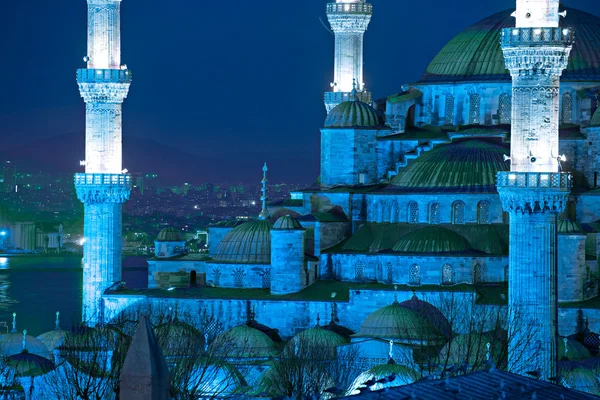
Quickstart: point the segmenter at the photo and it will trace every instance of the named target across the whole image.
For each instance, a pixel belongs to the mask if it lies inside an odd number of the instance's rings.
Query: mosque
[[[447,295],[461,300],[464,313],[474,314],[511,310],[501,330],[516,337],[515,321],[523,321],[537,328],[529,344],[508,344],[508,364],[518,351],[527,356],[509,368],[520,374],[539,369],[544,380],[557,376],[563,354],[580,361],[599,353],[600,311],[598,304],[600,207],[598,174],[600,167],[600,17],[560,5],[557,0],[517,0],[517,9],[499,12],[479,21],[449,41],[432,60],[420,80],[375,100],[363,81],[363,39],[374,9],[365,0],[336,0],[325,8],[335,39],[334,73],[331,90],[323,95],[327,116],[321,130],[321,175],[315,184],[278,203],[268,203],[268,165],[262,167],[262,210],[254,221],[225,221],[210,227],[209,255],[188,254],[178,227],[165,228],[156,239],[156,256],[148,262],[148,289],[129,289],[121,279],[121,204],[128,200],[130,179],[121,164],[121,107],[131,83],[131,72],[120,62],[119,0],[90,0],[87,69],[78,70],[79,87],[87,105],[86,174],[76,174],[77,193],[85,205],[85,220],[83,320],[90,326],[107,323],[133,307],[151,304],[191,315],[208,314],[221,322],[220,327],[197,327],[207,342],[224,337],[256,344],[262,358],[275,357],[282,341],[299,337],[329,348],[357,347],[366,361],[364,380],[396,373],[399,385],[413,382],[419,372],[406,366],[426,348],[447,353],[475,335],[465,324],[454,324],[448,310],[434,300]],[[571,368],[574,388],[600,395],[600,385],[591,368]],[[499,339],[483,332],[500,328],[483,324],[477,351],[498,358],[497,351],[489,343]],[[456,355],[456,364],[466,360]]]

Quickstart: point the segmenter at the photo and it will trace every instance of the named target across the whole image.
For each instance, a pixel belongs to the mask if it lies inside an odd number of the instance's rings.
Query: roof
[[[388,96],[387,100],[391,103],[393,104],[406,101],[415,99],[420,98],[423,94],[420,90],[413,88],[411,88],[406,91],[404,91],[394,95]]]
[[[230,329],[222,333],[214,340],[213,344],[217,354],[224,356],[235,357],[260,357],[272,357],[278,354],[278,349],[274,341],[265,333],[255,328],[243,324]]]
[[[286,215],[279,218],[274,224],[272,229],[275,230],[304,230],[304,229],[297,219],[289,215]]]
[[[381,118],[373,107],[356,99],[344,102],[337,105],[328,115],[325,120],[324,127],[329,129],[334,128],[368,128],[370,129],[383,127],[383,122]]]
[[[585,233],[580,224],[567,218],[561,219],[558,223],[558,229],[557,229],[559,234],[580,234],[584,235]]]
[[[177,229],[169,227],[170,228],[165,228],[161,230],[156,239],[157,242],[183,242],[185,241],[182,236],[180,231]]]
[[[511,77],[506,69],[503,55],[500,44],[500,31],[504,28],[511,28],[515,26],[515,21],[511,14],[514,8],[490,16],[476,23],[456,36],[436,55],[427,68],[419,83],[463,82],[470,81],[503,81],[510,82]],[[561,18],[561,23],[573,28],[577,38],[570,55],[567,69],[562,76],[562,81],[595,81],[600,80],[600,18],[596,16],[568,7],[560,7],[568,12],[566,18]]]
[[[222,240],[219,244],[213,257],[215,261],[233,263],[243,263],[270,264],[271,252],[271,245],[270,232],[272,225],[270,221],[266,220],[256,220],[244,223],[231,230]]]
[[[496,193],[496,175],[498,171],[508,171],[510,166],[504,159],[504,156],[509,154],[509,147],[497,140],[478,138],[476,139],[460,139],[447,144],[442,144],[429,151],[423,153],[417,158],[409,162],[407,166],[399,170],[397,175],[393,178],[388,189],[416,192],[487,193]]]
[[[325,251],[327,253],[390,253],[395,248],[399,251],[421,253],[426,250],[432,253],[446,253],[451,250],[460,255],[471,254],[508,255],[508,224],[468,224],[462,225],[447,224],[430,226],[419,224],[397,223],[380,223],[370,222],[363,225],[347,240]],[[443,246],[427,240],[438,236],[438,231],[440,237],[445,237],[448,242]],[[461,248],[467,246],[466,250],[459,252]],[[404,247],[395,247],[397,245]]]
[[[317,348],[332,348],[346,344],[349,342],[349,338],[341,335],[333,331],[317,325],[315,327],[302,331],[295,336],[304,344],[310,346],[314,346]],[[288,344],[293,345],[294,341],[290,341]]]
[[[534,398],[548,400],[575,400],[598,399],[596,396],[566,388],[558,385],[541,380],[537,380],[516,374],[495,369],[490,369],[457,376],[449,377],[442,380],[424,380],[404,386],[384,389],[385,392],[381,391],[369,392],[344,398],[352,400],[371,399],[424,400],[467,399],[495,399],[499,398],[516,399],[530,399]],[[460,396],[456,395],[460,390]]]

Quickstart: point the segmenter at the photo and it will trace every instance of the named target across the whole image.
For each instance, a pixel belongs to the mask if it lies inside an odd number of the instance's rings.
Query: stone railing
[[[131,186],[131,175],[127,174],[114,174],[92,173],[79,173],[75,175],[75,186],[90,185],[97,185],[120,186]]]
[[[130,70],[112,69],[77,69],[77,81],[80,83],[131,83],[132,77],[132,73]]]
[[[497,177],[497,188],[522,188],[559,189],[570,190],[572,187],[572,176],[568,173],[564,172],[560,173],[547,173],[525,172],[498,172]]]
[[[327,14],[334,14],[338,13],[343,14],[353,13],[358,14],[372,14],[372,5],[368,3],[328,3],[327,6]]]
[[[328,113],[336,105],[344,102],[352,100],[350,92],[324,92],[324,101],[328,109]],[[356,93],[358,100],[367,104],[371,104],[372,100],[372,94],[369,92],[358,92]]]
[[[502,29],[501,40],[501,45],[504,47],[521,46],[555,46],[559,45],[566,46],[571,46],[574,41],[574,31],[569,28],[558,27],[554,28],[550,27],[544,28],[506,28]]]

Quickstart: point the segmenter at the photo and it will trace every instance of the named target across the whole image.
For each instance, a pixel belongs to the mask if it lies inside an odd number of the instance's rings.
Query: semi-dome
[[[274,224],[272,229],[275,230],[305,230],[297,219],[289,215],[286,215],[279,218]]]
[[[415,382],[419,376],[417,372],[410,368],[402,365],[397,364],[394,360],[390,359],[388,363],[375,366],[362,373],[354,380],[349,392],[350,395],[360,394],[360,389],[364,387],[365,382],[369,382],[378,381],[383,378],[394,378],[383,382],[378,382],[369,387],[372,392],[391,387],[396,387],[410,384]]]
[[[368,337],[386,339],[392,339],[396,341],[404,342],[441,341],[443,338],[430,322],[424,319],[416,312],[406,307],[396,301],[390,305],[386,306],[375,311],[368,316],[362,324],[356,337]]]
[[[231,230],[222,240],[217,247],[216,254],[212,257],[218,261],[236,263],[270,264],[271,246],[270,231],[273,225],[267,220],[255,220],[240,225]]]
[[[504,59],[500,44],[500,33],[502,28],[511,28],[515,26],[515,18],[510,16],[514,9],[510,9],[490,16],[478,22],[456,36],[434,57],[419,83],[444,83],[474,81],[503,81],[510,82],[511,78],[505,67]],[[568,65],[562,76],[562,81],[600,81],[600,18],[596,16],[568,7],[560,7],[568,12],[566,18],[561,18],[561,24],[574,28],[576,40],[569,58]]]
[[[566,218],[560,220],[558,224],[558,233],[561,234],[572,234],[570,235],[585,234],[580,224],[570,219]]]
[[[411,299],[400,303],[400,305],[410,309],[418,313],[423,318],[431,323],[439,333],[446,337],[450,337],[452,331],[450,323],[441,311],[430,303],[420,300],[415,294]]]
[[[266,334],[257,329],[248,326],[244,324],[230,329],[220,334],[211,345],[216,353],[220,355],[232,357],[261,358],[269,358],[278,355],[278,348],[274,341]]]
[[[430,226],[407,234],[398,241],[394,246],[392,250],[396,252],[409,253],[463,253],[470,250],[471,248],[467,240],[459,234],[450,230],[436,226]]]
[[[384,126],[382,120],[375,109],[369,105],[355,98],[355,99],[338,104],[327,116],[324,125],[325,128],[376,128]]]
[[[485,139],[479,138],[457,140],[447,144],[436,146],[431,150],[423,153],[417,158],[409,162],[405,168],[400,169],[398,173],[392,180],[389,188],[415,192],[443,192],[496,193],[496,176],[498,171],[509,171],[510,164],[504,160],[504,156],[509,154],[508,146],[494,139]]]
[[[184,241],[180,231],[174,228],[170,227],[168,227],[160,231],[157,237],[156,241],[161,242],[180,242]]]

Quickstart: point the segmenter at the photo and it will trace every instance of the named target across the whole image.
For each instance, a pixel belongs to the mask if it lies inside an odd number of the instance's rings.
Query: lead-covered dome
[[[255,358],[268,358],[276,356],[279,351],[276,344],[268,335],[257,329],[245,325],[241,325],[230,329],[220,334],[211,345],[216,354],[220,356]]]
[[[375,109],[369,105],[356,99],[338,104],[327,116],[324,125],[325,128],[376,128],[384,126],[382,120]]]
[[[270,264],[271,250],[271,245],[270,232],[273,225],[267,220],[255,220],[240,225],[231,230],[218,245],[216,253],[213,257],[216,261],[235,263]]]
[[[566,218],[559,221],[558,226],[558,233],[561,234],[571,234],[569,235],[585,234],[580,224],[570,219]]]
[[[174,228],[168,227],[170,228],[165,228],[161,230],[157,237],[156,241],[161,242],[179,242],[184,241],[180,231]]]
[[[498,171],[508,171],[510,164],[504,160],[504,156],[509,154],[508,146],[495,139],[480,139],[464,139],[437,146],[429,151],[425,152],[402,169],[398,173],[392,180],[389,188],[403,191],[422,192],[443,192],[496,193],[496,175]]]
[[[396,252],[409,253],[425,253],[429,254],[436,253],[463,253],[472,250],[467,240],[459,234],[450,230],[436,226],[431,226],[409,233],[400,239],[394,246],[392,250]]]
[[[510,16],[514,9],[510,9],[490,16],[478,22],[456,36],[434,57],[419,83],[440,83],[474,81],[510,81],[511,77],[506,69],[503,55],[500,44],[500,33],[502,28],[511,28],[515,26],[515,18]],[[576,40],[569,58],[567,70],[562,74],[562,81],[600,81],[600,17],[567,7],[560,8],[567,11],[567,17],[560,19],[561,25],[572,27],[575,32]]]
[[[297,219],[289,215],[286,215],[279,218],[274,224],[272,229],[275,230],[305,230]]]

